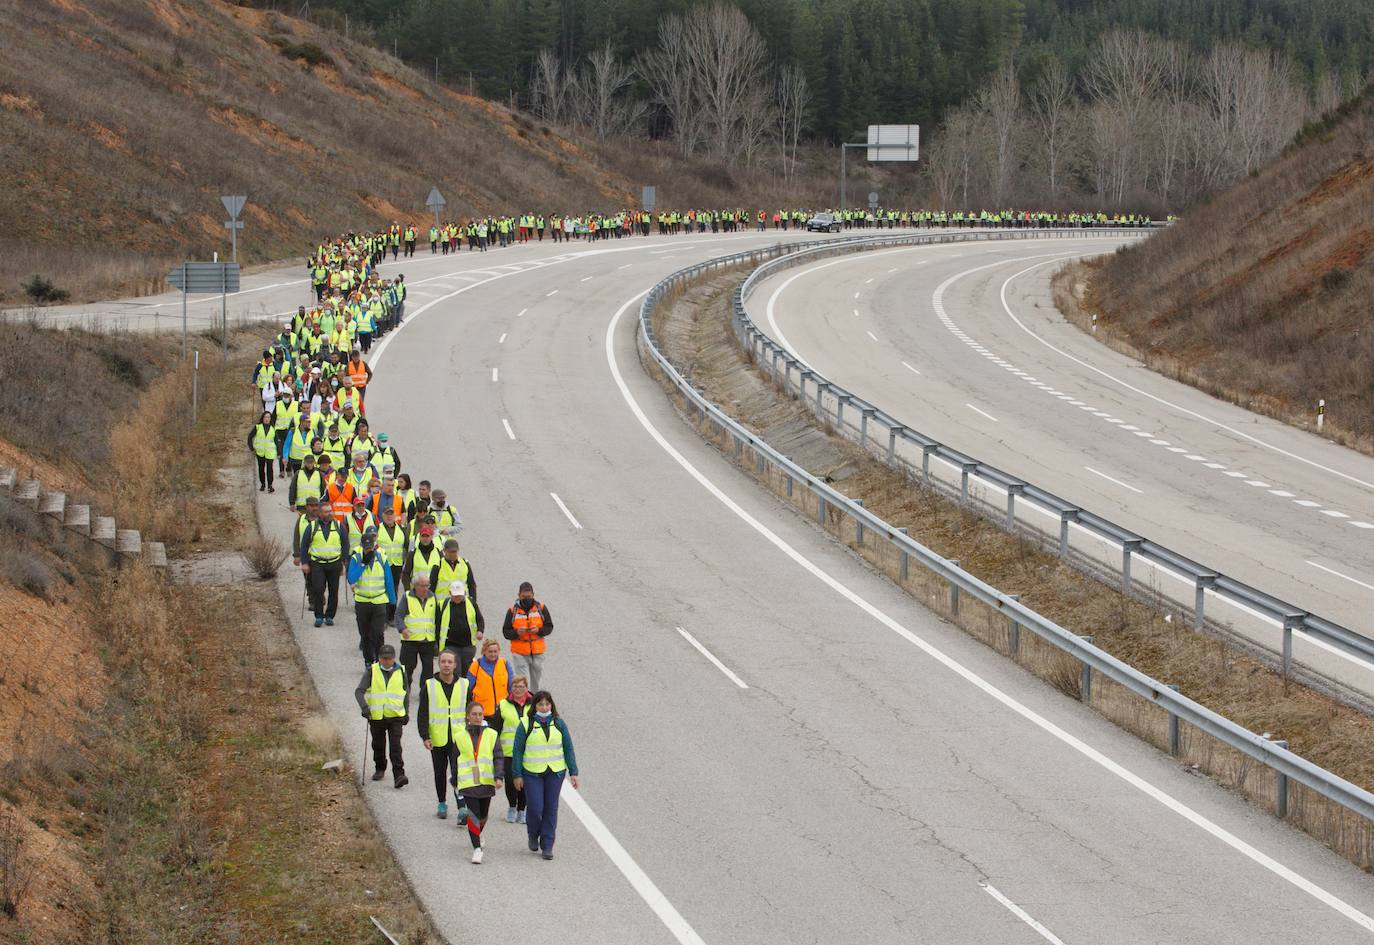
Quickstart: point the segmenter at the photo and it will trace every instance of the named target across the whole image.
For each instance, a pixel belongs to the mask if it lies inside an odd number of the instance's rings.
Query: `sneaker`
[[[265,491],[266,487],[265,485],[261,484],[260,483],[259,491],[261,492]]]
[[[409,780],[407,776],[403,774],[401,774],[396,777],[394,786],[397,790],[409,784]]]
[[[437,807],[437,811],[436,815],[438,819],[446,819],[448,812],[446,803],[440,802]]]
[[[517,813],[517,822],[520,824],[527,824],[527,812],[524,810],[519,810]]]
[[[464,806],[460,806],[455,813],[456,826],[461,829],[465,828],[471,812]]]
[[[322,626],[324,622],[323,618],[316,617],[314,621],[314,627],[318,628]]]
[[[506,817],[506,823],[516,823],[516,817],[517,813],[515,807],[509,807]]]
[[[328,617],[324,619],[325,626],[334,626],[334,619]]]
[[[539,843],[538,838],[530,838],[528,841],[528,849],[532,852],[539,853]]]
[[[471,861],[474,864],[481,864],[483,857],[483,848],[479,846],[473,850]]]
[[[385,768],[380,768],[375,770],[371,777],[371,781],[378,781],[382,780],[385,774]]]
[[[274,493],[275,491],[274,487],[270,485],[267,488],[267,492],[270,493]]]
[[[550,850],[544,850],[541,855],[543,860],[547,861],[552,860],[554,856],[553,852]]]

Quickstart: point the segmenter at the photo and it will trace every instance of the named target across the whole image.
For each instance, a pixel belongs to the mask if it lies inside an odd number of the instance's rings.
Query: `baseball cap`
[[[455,596],[465,596],[466,592],[466,586],[464,582],[456,580],[450,583],[450,593]]]

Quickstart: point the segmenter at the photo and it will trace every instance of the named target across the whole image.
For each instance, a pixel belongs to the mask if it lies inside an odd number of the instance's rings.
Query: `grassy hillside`
[[[487,211],[612,209],[636,202],[641,184],[657,184],[660,205],[752,205],[830,199],[836,183],[832,155],[824,155],[801,185],[786,186],[773,174],[734,171],[706,161],[685,163],[655,144],[575,141],[503,106],[438,85],[383,52],[283,14],[240,7],[220,0],[0,0],[0,210],[0,303],[20,300],[20,282],[40,273],[79,300],[116,292],[145,292],[186,253],[202,259],[229,246],[219,194],[248,194],[239,256],[250,263],[301,255],[322,234],[407,219],[426,221],[425,195],[437,184],[454,218]],[[914,189],[913,168],[882,174],[884,199],[895,200]],[[855,193],[866,193],[871,183],[855,173]]]
[[[1099,312],[1102,336],[1159,369],[1220,396],[1301,425],[1312,425],[1317,399],[1327,399],[1326,434],[1340,441],[1369,451],[1374,445],[1374,332],[1368,301],[1374,293],[1374,223],[1367,212],[1374,203],[1374,89],[1373,85],[1346,106],[1305,130],[1276,162],[1229,191],[1192,210],[1172,229],[1104,260],[1068,271],[1061,279],[1058,296],[1071,318]]]

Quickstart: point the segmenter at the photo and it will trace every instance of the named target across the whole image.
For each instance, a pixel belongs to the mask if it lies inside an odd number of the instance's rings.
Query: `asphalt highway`
[[[1055,269],[1076,255],[1109,251],[1118,241],[1048,242],[960,245],[853,254],[789,270],[762,282],[748,301],[751,318],[821,373],[924,433],[1275,596],[1362,632],[1374,633],[1369,617],[1374,591],[1374,460],[1171,380],[1106,347],[1061,318],[1050,296],[1049,281]],[[1295,658],[1363,692],[1374,692],[1374,668],[1309,638],[1295,637]],[[1208,610],[1271,649],[1278,648],[1281,630],[1209,597]],[[1192,583],[1137,565],[1133,577],[1191,603]],[[1119,545],[1103,557],[1119,563]],[[1057,534],[1057,521],[1040,523]]]
[[[382,267],[412,282],[407,321],[375,350],[366,411],[374,430],[389,433],[407,468],[446,487],[467,524],[461,538],[489,626],[497,625],[523,579],[556,615],[546,679],[575,738],[583,790],[565,788],[556,859],[546,863],[525,851],[523,827],[505,824],[498,798],[481,867],[468,864],[469,843],[451,822],[436,821],[428,760],[413,729],[407,732],[408,788],[364,782],[363,789],[394,852],[441,931],[454,943],[550,937],[573,943],[910,943],[986,945],[1296,941],[1338,943],[1374,940],[1374,890],[1368,877],[1318,844],[1187,771],[936,618],[734,469],[684,425],[639,364],[634,344],[638,297],[680,266],[775,238],[630,239],[564,258],[551,246]],[[319,630],[300,617],[301,575],[286,569],[278,580],[304,657],[356,771],[369,767],[353,691],[362,667],[349,614]],[[841,373],[868,337],[834,345],[833,279],[818,280],[791,298],[784,326],[808,356]],[[842,316],[896,334],[901,309],[926,282],[919,251],[887,259],[891,328],[875,313]],[[261,497],[261,525],[285,536],[292,520],[281,494]],[[964,247],[964,267],[1037,251],[1026,247]],[[305,286],[278,286],[261,292],[264,310],[291,311]],[[910,359],[950,333],[938,326],[910,337]],[[831,269],[834,280],[873,275],[861,261]],[[964,398],[996,415],[991,385]]]

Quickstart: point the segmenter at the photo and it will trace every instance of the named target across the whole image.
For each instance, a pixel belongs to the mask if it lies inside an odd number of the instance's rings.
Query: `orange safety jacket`
[[[354,389],[360,390],[364,389],[368,381],[368,375],[366,363],[360,359],[356,361],[350,360],[347,365],[347,373],[351,380]]]
[[[510,643],[512,653],[524,656],[544,654],[546,647],[546,639],[537,633],[543,626],[542,604],[538,601],[534,601],[533,605],[527,612],[517,608],[511,608],[512,626],[518,637]]]
[[[342,524],[352,511],[353,489],[351,483],[346,482],[341,488],[336,482],[331,482],[326,486],[325,495],[331,505],[331,514],[336,521]]]

